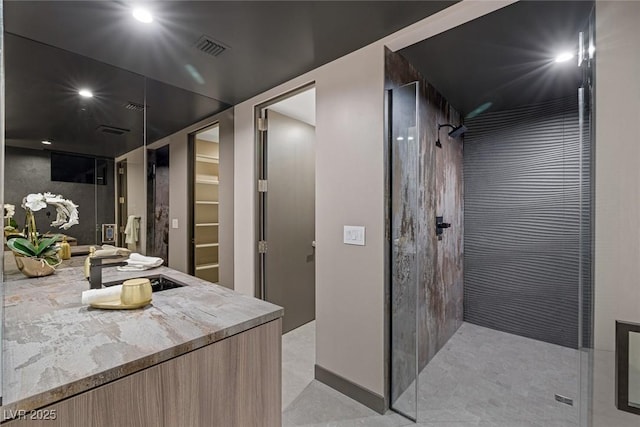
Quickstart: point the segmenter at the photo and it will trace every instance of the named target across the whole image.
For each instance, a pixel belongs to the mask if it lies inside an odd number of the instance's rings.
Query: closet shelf
[[[203,270],[217,268],[219,267],[219,264],[215,263],[213,264],[208,264],[198,265],[194,268],[198,271],[199,270]]]
[[[190,246],[193,253],[193,260],[192,269],[196,276],[212,282],[217,282],[219,278],[219,252],[221,247],[219,241],[219,190],[221,185],[219,177],[220,159],[219,150],[220,146],[217,142],[202,140],[197,138],[194,145],[195,153],[191,160],[193,165],[192,185],[194,207],[192,229],[194,241]]]
[[[206,248],[213,247],[217,247],[220,245],[217,243],[205,243],[203,244],[196,244],[195,247],[198,248]]]
[[[218,164],[219,162],[219,158],[217,157],[202,154],[198,154],[197,156],[196,154],[196,161],[206,163],[213,163]]]
[[[208,175],[198,174],[197,176],[196,174],[195,182],[197,183],[208,184],[217,185],[219,184],[219,180],[218,176],[212,175]]]

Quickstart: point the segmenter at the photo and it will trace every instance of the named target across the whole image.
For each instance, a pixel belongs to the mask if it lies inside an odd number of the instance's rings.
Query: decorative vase
[[[70,245],[67,241],[65,236],[60,244],[60,248],[59,255],[62,260],[67,260],[71,258],[71,247]]]
[[[14,253],[16,265],[21,273],[30,278],[48,276],[56,272],[55,267],[60,264],[60,262],[54,266],[47,263],[44,259],[27,257],[18,254]]]

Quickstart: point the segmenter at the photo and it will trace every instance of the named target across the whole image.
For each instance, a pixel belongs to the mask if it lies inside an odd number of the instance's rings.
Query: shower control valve
[[[438,239],[438,240],[442,240],[443,229],[450,228],[452,224],[443,222],[443,217],[441,216],[436,216],[436,235]]]

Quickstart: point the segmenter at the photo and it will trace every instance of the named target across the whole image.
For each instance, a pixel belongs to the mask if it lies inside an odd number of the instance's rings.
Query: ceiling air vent
[[[129,132],[131,130],[107,125],[100,125],[96,130],[103,133],[115,135],[122,135]]]
[[[195,48],[204,53],[208,55],[216,57],[223,53],[228,47],[206,35],[202,35],[195,45]]]
[[[142,104],[137,103],[129,101],[124,105],[126,109],[138,112],[144,110],[144,105]]]

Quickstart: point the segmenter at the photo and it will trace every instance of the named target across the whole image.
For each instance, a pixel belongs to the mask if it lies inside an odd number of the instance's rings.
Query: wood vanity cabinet
[[[281,319],[277,319],[159,364],[41,409],[40,415],[55,412],[56,420],[29,420],[31,413],[27,412],[25,419],[15,419],[2,424],[8,427],[38,426],[55,427],[175,427],[180,426],[201,427],[272,427],[281,427]]]

